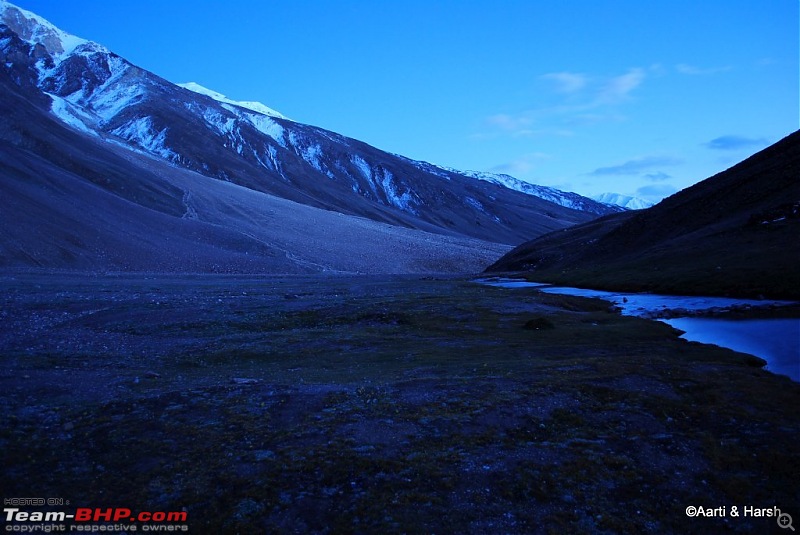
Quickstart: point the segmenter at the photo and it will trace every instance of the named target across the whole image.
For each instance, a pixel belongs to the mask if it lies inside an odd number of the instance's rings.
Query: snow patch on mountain
[[[7,25],[22,39],[32,45],[41,44],[52,55],[59,57],[70,54],[74,49],[88,41],[61,30],[43,18],[33,13],[13,5],[5,1],[0,0],[0,21]]]
[[[322,129],[318,128],[314,128],[314,132],[318,135],[322,136],[334,143],[339,145],[350,146],[350,140],[346,137],[339,134]]]
[[[378,190],[382,191],[387,203],[413,215],[419,214],[416,208],[421,202],[419,198],[411,189],[404,185],[398,186],[396,178],[391,171],[380,166],[374,170],[366,160],[359,155],[353,154],[349,159],[363,177],[369,186],[376,200],[383,202]],[[362,190],[354,184],[353,191],[358,193]]]
[[[268,150],[268,154],[273,166],[279,173],[282,179],[287,183],[291,183],[291,181],[285,174],[283,170],[281,162],[279,158],[277,149],[273,146],[269,144]]]
[[[97,137],[98,135],[96,131],[88,127],[87,124],[92,122],[92,118],[78,108],[59,96],[48,93],[45,93],[52,99],[51,108],[51,112],[60,120],[66,124],[80,131]]]
[[[379,199],[376,185],[373,179],[373,174],[369,163],[360,156],[356,154],[353,154],[350,159],[353,164],[361,174],[369,186],[373,193],[375,200]]]
[[[322,154],[322,147],[318,144],[314,144],[306,147],[302,150],[302,155],[303,159],[313,166],[316,169],[321,172],[325,171],[322,166],[320,162],[320,157]]]
[[[532,184],[506,174],[499,174],[475,171],[461,171],[449,168],[442,168],[448,171],[491,183],[543,199],[568,208],[598,214],[608,213],[607,209],[598,205],[591,199],[572,192],[566,192],[551,187]]]
[[[145,89],[137,84],[129,85],[117,85],[107,83],[104,87],[99,89],[95,92],[96,98],[92,99],[91,104],[91,108],[104,122],[108,122],[126,108],[139,102],[145,97]],[[68,100],[75,102],[71,95]]]
[[[599,195],[593,196],[592,199],[605,204],[613,206],[617,206],[631,210],[637,210],[649,208],[655,204],[653,203],[636,197],[614,193],[607,192]]]
[[[258,131],[272,138],[283,147],[286,148],[285,134],[283,126],[270,118],[260,114],[246,113],[242,113],[243,117]]]
[[[457,171],[453,169],[452,172],[459,172],[464,175],[480,180],[490,182],[514,190],[531,195],[533,195],[566,207],[576,209],[580,209],[579,200],[566,193],[551,187],[536,185],[526,182],[509,175],[474,171]]]
[[[178,155],[166,146],[166,138],[167,128],[158,131],[154,128],[151,117],[141,117],[125,124],[112,131],[112,134],[127,140],[141,147],[151,153],[171,161],[177,159]]]
[[[351,155],[351,161],[355,166],[361,173],[366,180],[371,181],[372,179],[372,173],[371,169],[369,165],[361,156],[357,155]]]
[[[57,93],[74,105],[94,114],[100,123],[107,123],[126,108],[139,102],[145,97],[147,89],[130,75],[132,67],[127,61],[110,53],[88,54],[85,63],[78,63],[84,77],[91,75],[96,83],[88,83],[85,78],[81,86],[70,93],[66,94],[73,62],[78,61],[74,57],[84,54],[76,52],[56,66],[48,68],[39,62],[40,83],[49,93]],[[125,77],[132,78],[126,83],[120,83]]]
[[[437,165],[422,161],[414,160],[398,154],[393,153],[393,155],[404,160],[414,166],[418,169],[425,172],[447,180],[451,180],[449,172],[454,172],[458,174],[463,174],[459,171],[451,170]]]
[[[481,212],[486,213],[484,206],[480,201],[468,196],[464,198],[465,204]]]
[[[311,141],[306,137],[290,130],[288,136],[288,140],[294,151],[300,157],[318,171],[332,179],[336,177],[324,164],[322,160],[324,153],[321,144]]]
[[[591,199],[572,192],[566,192],[551,187],[532,184],[509,175],[475,171],[466,171],[437,165],[426,162],[413,160],[400,155],[396,155],[423,171],[451,181],[451,175],[459,175],[492,183],[509,189],[540,198],[571,209],[602,215],[622,208],[598,203]]]
[[[247,101],[235,101],[218,92],[214,91],[194,82],[176,84],[179,86],[193,92],[207,96],[219,102],[237,106],[251,110],[263,115],[283,119],[289,118],[259,102]]]
[[[381,183],[388,202],[398,208],[407,212],[417,215],[418,213],[414,206],[419,205],[419,200],[415,194],[409,189],[401,193],[395,183],[393,174],[388,169],[383,169],[383,177]]]
[[[220,135],[227,135],[232,133],[236,120],[232,117],[224,117],[217,111],[210,109],[205,109],[203,113],[203,117],[207,124],[211,125]]]

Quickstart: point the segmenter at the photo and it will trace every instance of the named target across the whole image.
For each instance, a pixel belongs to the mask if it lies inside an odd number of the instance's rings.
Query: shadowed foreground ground
[[[61,497],[78,507],[126,507],[134,510],[185,511],[194,533],[605,533],[778,532],[775,518],[687,518],[686,507],[777,507],[800,520],[799,384],[754,367],[752,357],[682,340],[665,324],[616,315],[601,301],[482,286],[464,280],[409,277],[234,277],[7,275],[0,278],[0,399],[4,497]]]

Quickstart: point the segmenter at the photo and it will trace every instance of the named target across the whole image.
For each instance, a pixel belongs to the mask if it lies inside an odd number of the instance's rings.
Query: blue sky
[[[405,156],[461,169],[509,173],[524,180],[589,195],[610,191],[656,200],[725,169],[799,128],[799,3],[795,0],[494,0],[490,1],[450,0],[347,1],[339,0],[226,1],[140,0],[132,3],[103,0],[16,0],[15,5],[34,11],[68,32],[101,43],[136,64],[174,82],[194,81],[237,100],[257,100],[296,120],[326,128]]]

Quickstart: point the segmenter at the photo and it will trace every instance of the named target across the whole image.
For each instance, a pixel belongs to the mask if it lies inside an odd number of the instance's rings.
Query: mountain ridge
[[[5,205],[0,217],[0,267],[18,269],[51,269],[99,272],[117,271],[241,273],[404,273],[472,270],[490,261],[507,248],[476,240],[444,236],[392,226],[303,205],[188,171],[149,154],[134,152],[123,146],[109,148],[95,137],[80,134],[42,111],[48,106],[45,95],[33,103],[23,88],[8,87],[8,80],[0,76],[0,88],[5,96],[0,105],[0,163],[3,169],[0,190]]]
[[[614,290],[800,299],[800,239],[800,154],[800,130],[730,168],[673,195],[650,208],[605,216],[594,221],[545,235],[520,245],[487,269],[493,272],[522,272],[527,277],[560,284]]]
[[[51,111],[70,126],[156,155],[188,169],[305,204],[399,225],[451,235],[457,234],[504,243],[518,243],[534,235],[588,219],[605,210],[597,207],[588,217],[558,209],[538,201],[516,197],[514,193],[485,187],[457,172],[428,173],[419,162],[397,158],[364,143],[319,128],[256,112],[234,101],[221,102],[208,96],[210,89],[200,96],[184,93],[177,86],[130,63],[96,43],[84,41],[67,54],[49,57],[35,51],[40,87],[55,99]],[[451,183],[446,189],[436,183],[440,177]]]
[[[603,215],[622,210],[615,204],[602,201],[570,192],[566,192],[552,187],[533,184],[507,174],[503,174],[475,171],[460,171],[453,169],[443,168],[451,171],[480,180],[496,184],[510,189],[531,195],[536,196],[562,206],[599,215]]]
[[[238,101],[232,100],[218,92],[207,88],[195,82],[188,82],[175,84],[178,86],[196,93],[205,95],[210,97],[217,101],[249,109],[263,115],[285,119],[290,119],[260,102],[248,101]]]
[[[424,164],[391,154],[333,132],[256,111],[189,91],[137,66],[96,43],[71,36],[38,17],[4,2],[0,18],[0,88],[4,96],[0,105],[0,185],[7,208],[0,214],[2,267],[13,268],[205,272],[360,273],[476,272],[525,238],[585,221],[595,216],[449,171],[426,172]]]

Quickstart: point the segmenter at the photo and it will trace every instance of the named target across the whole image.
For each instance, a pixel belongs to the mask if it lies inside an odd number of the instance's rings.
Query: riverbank
[[[609,303],[623,315],[659,320],[681,331],[683,339],[711,344],[749,354],[764,361],[765,366],[772,372],[789,376],[792,380],[800,382],[800,303],[792,301],[737,299],[706,296],[663,295],[657,294],[612,292],[591,289],[557,286],[544,283],[498,277],[477,278],[475,282],[503,288],[535,288],[539,291],[551,294],[568,295],[601,299]]]
[[[502,533],[766,531],[775,519],[686,517],[687,506],[776,506],[793,515],[798,499],[800,385],[755,367],[744,354],[684,341],[668,325],[609,312],[607,303],[598,300],[488,287],[455,278],[385,277],[148,277],[97,278],[31,276],[0,279],[3,327],[0,342],[4,458],[3,475],[8,496],[60,496],[80,506],[186,511],[192,532],[377,532]]]

